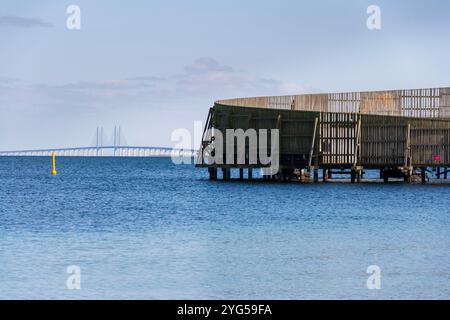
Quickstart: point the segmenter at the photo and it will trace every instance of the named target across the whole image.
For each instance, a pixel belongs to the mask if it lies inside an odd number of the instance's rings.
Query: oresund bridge
[[[69,147],[21,150],[0,151],[0,157],[11,156],[51,156],[54,151],[57,156],[80,157],[99,157],[104,156],[127,157],[170,157],[174,156],[187,157],[192,157],[197,154],[197,150],[152,146],[141,146],[127,145],[124,141],[121,131],[121,128],[115,126],[112,142],[104,143],[103,136],[103,128],[98,126],[94,146]]]

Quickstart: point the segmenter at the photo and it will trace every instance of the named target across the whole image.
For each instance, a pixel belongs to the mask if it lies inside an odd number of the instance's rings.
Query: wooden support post
[[[406,128],[407,131],[406,132],[405,159],[404,169],[411,167],[412,163],[411,148],[411,125],[409,122]]]
[[[314,146],[313,148],[315,152],[314,161],[314,166],[313,179],[314,183],[318,183],[319,181],[319,150],[320,152],[319,143],[319,120],[320,119],[316,118],[314,138]]]
[[[328,180],[328,172],[329,170],[325,168],[323,168],[323,182],[327,182]]]
[[[360,155],[361,137],[361,131],[362,123],[361,119],[358,119],[358,121],[356,125],[356,136],[354,150],[354,156],[353,160],[354,160],[353,166],[351,174],[351,183],[355,183],[355,178],[359,184],[361,181],[362,169],[358,166],[360,161],[359,160]]]
[[[231,173],[230,168],[222,168],[223,176],[223,180],[225,181],[229,181],[230,179]]]
[[[448,167],[444,167],[444,179],[447,179],[448,177],[448,171],[447,173]]]
[[[243,168],[239,168],[239,179],[242,181],[244,178],[244,169]]]
[[[353,185],[356,181],[356,172],[353,168],[351,171],[351,182]]]
[[[248,180],[253,180],[253,172],[252,168],[248,168]]]
[[[316,148],[316,140],[319,118],[315,118],[314,128],[311,146],[309,155],[308,164],[308,169],[309,173],[311,171],[312,163],[314,155],[314,152]],[[315,161],[314,166],[315,164],[314,170],[316,170],[315,168],[317,167],[318,161],[318,154],[315,158]]]
[[[441,169],[439,165],[437,168],[436,175],[438,180],[439,179],[441,178]]]
[[[282,172],[278,172],[278,174],[276,176],[278,182],[282,182],[283,180],[283,176]]]
[[[380,169],[380,179],[382,179],[384,183],[388,183],[389,181],[389,169],[387,168],[383,168],[385,169]]]
[[[217,168],[210,167],[209,169],[208,167],[209,175],[209,179],[213,181],[216,181],[217,179]]]
[[[421,168],[421,180],[422,184],[426,184],[426,168]]]

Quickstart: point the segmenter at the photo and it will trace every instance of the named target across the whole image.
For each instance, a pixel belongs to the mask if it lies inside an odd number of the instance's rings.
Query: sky
[[[439,0],[416,1],[396,0],[320,0],[312,1],[290,0],[267,1],[263,0],[192,1],[156,0],[145,1],[83,0],[62,1],[0,0],[0,150],[86,146],[94,145],[96,128],[103,125],[106,140],[110,139],[114,125],[120,125],[126,141],[130,145],[155,146],[174,146],[170,133],[181,127],[193,131],[195,121],[205,121],[209,109],[217,99],[250,96],[349,91],[441,87],[450,86],[450,2]],[[367,7],[377,5],[381,11],[381,30],[367,29]],[[65,12],[69,5],[77,5],[81,11],[79,30],[69,30],[65,24],[70,15]]]

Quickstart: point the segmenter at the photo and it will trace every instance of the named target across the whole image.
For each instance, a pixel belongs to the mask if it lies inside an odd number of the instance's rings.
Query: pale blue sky
[[[285,94],[307,92],[346,91],[443,86],[450,86],[449,36],[450,32],[450,3],[441,0],[415,1],[368,1],[364,0],[332,1],[247,1],[243,0],[209,1],[49,1],[0,0],[0,149],[90,145],[93,141],[96,126],[101,125],[110,133],[114,124],[121,124],[128,143],[142,145],[172,145],[169,134],[177,128],[193,129],[193,120],[204,120],[214,100],[227,97]],[[82,30],[77,31],[66,30],[66,7],[76,3],[81,9]],[[379,32],[366,29],[366,8],[372,4],[381,6],[382,28]]]

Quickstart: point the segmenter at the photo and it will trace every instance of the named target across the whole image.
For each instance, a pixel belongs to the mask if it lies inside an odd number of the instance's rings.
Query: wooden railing
[[[450,118],[450,88],[430,88],[426,89],[414,89],[382,91],[315,94],[309,94],[282,96],[275,96],[243,98],[220,100],[215,103],[222,105],[261,108],[306,111],[331,112],[368,114],[373,115],[400,116],[418,118]]]

